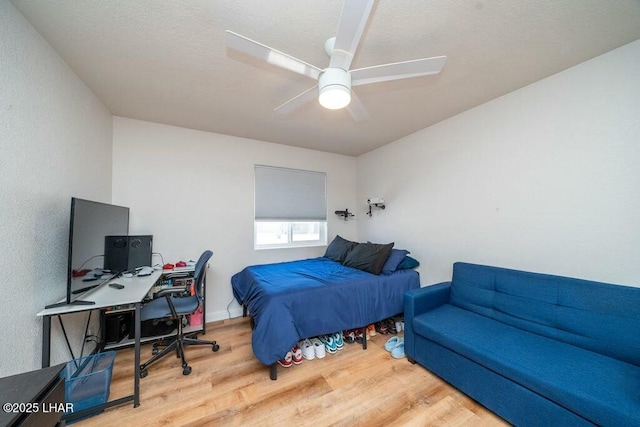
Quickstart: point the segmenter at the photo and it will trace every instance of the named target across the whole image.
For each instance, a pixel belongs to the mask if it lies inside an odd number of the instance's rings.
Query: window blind
[[[271,220],[276,221],[326,221],[326,173],[259,165],[255,165],[255,221]]]

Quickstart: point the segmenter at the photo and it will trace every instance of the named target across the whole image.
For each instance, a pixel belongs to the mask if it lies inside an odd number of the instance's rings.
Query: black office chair
[[[174,350],[182,361],[183,375],[191,374],[191,367],[186,363],[184,348],[188,345],[211,345],[214,352],[219,351],[219,345],[214,341],[201,340],[184,336],[183,329],[183,322],[186,316],[195,313],[203,302],[203,289],[207,262],[214,253],[207,249],[200,257],[196,264],[194,274],[194,283],[195,295],[180,297],[189,288],[176,286],[160,290],[153,300],[143,305],[141,309],[141,321],[156,319],[173,319],[177,324],[177,333],[175,337],[170,337],[166,346],[162,351],[158,351],[156,344],[154,344],[153,356],[150,360],[140,366],[140,378],[148,376],[147,367]]]

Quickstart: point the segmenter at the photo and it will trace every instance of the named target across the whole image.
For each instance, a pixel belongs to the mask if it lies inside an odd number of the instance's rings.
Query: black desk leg
[[[43,325],[42,348],[42,368],[50,367],[50,348],[51,320],[51,316],[43,316]]]
[[[140,302],[135,303],[135,352],[134,361],[135,365],[134,370],[134,407],[138,407],[140,404],[140,398],[139,394],[140,384],[140,348],[141,332],[140,309]]]

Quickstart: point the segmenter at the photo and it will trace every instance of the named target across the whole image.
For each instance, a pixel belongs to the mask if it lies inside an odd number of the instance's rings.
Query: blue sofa
[[[454,263],[452,281],[405,292],[404,298],[405,313],[405,351],[410,362],[420,364],[511,423],[518,425],[563,425],[640,426],[640,288],[621,286],[563,277],[464,263]]]

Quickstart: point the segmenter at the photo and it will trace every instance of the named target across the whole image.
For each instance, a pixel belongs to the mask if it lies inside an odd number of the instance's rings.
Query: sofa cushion
[[[622,360],[640,366],[640,341],[637,337],[637,332],[640,328],[640,288],[615,285],[584,280],[466,263],[454,263],[451,298],[452,304],[521,329]]]
[[[637,392],[640,381],[640,367],[574,346],[525,331],[449,304],[445,305],[415,317],[412,325],[416,334],[427,338],[543,396],[601,425],[640,425],[640,396]]]

